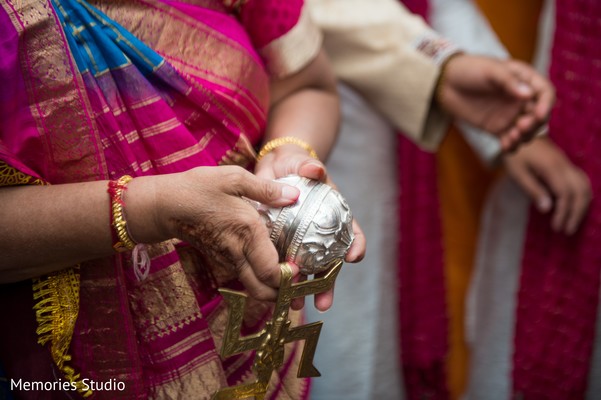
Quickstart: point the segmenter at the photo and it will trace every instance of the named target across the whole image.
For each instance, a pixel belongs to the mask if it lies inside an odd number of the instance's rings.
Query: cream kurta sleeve
[[[435,151],[447,131],[449,119],[431,99],[440,69],[440,61],[456,49],[429,28],[421,18],[412,14],[396,0],[307,0],[311,16],[324,33],[324,45],[339,79],[358,91],[373,107],[412,140],[425,150]]]

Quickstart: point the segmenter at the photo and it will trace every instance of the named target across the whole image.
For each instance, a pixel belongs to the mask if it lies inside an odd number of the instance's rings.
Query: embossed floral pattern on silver
[[[270,232],[271,239],[279,253],[281,261],[291,261],[299,266],[303,274],[309,275],[324,271],[332,261],[344,259],[354,239],[352,228],[352,214],[346,201],[336,190],[325,184],[295,175],[291,175],[277,180],[297,187],[301,192],[298,201],[293,205],[281,208],[272,208],[261,205],[258,209],[266,219]]]

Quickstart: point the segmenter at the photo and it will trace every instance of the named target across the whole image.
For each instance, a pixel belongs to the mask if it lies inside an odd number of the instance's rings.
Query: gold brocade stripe
[[[207,330],[202,330],[194,333],[188,336],[181,341],[167,348],[156,353],[153,357],[153,363],[160,363],[167,362],[191,350],[195,346],[204,341],[211,339],[211,333]]]
[[[244,112],[254,126],[259,125],[252,117],[257,110],[263,111],[268,107],[269,89],[265,75],[260,65],[241,44],[201,22],[160,1],[154,0],[138,0],[134,1],[116,0],[93,0],[93,4],[159,54],[183,76],[197,77],[218,84],[246,99],[247,106],[240,105],[243,109],[250,106],[252,112]],[[245,131],[245,125],[210,90],[198,84],[195,79],[191,79],[195,89],[202,91],[210,100],[212,106],[219,108],[227,120],[241,131]],[[249,97],[248,93],[253,93],[255,98]],[[142,17],[145,23],[139,24]],[[233,82],[230,77],[237,77]]]
[[[223,12],[227,12],[228,8],[227,4],[228,0],[224,0],[221,2],[213,0],[177,0],[180,2],[189,4],[213,10]]]
[[[140,129],[139,134],[144,138],[148,138],[164,133],[168,132],[180,126],[181,126],[181,122],[175,117],[171,118],[171,119]]]
[[[29,111],[35,122],[40,142],[47,153],[53,155],[48,160],[52,166],[52,182],[64,182],[85,181],[106,177],[106,165],[102,152],[98,150],[99,137],[98,128],[94,123],[88,98],[84,93],[84,85],[82,77],[76,72],[75,62],[65,44],[66,40],[49,0],[9,0],[1,3],[11,17],[15,29],[21,38],[19,49],[19,59],[22,66],[23,78],[29,101]]]
[[[256,153],[249,139],[243,134],[241,134],[236,144],[232,149],[228,150],[219,162],[219,165],[238,165],[247,168],[251,163],[256,161]]]
[[[85,398],[92,394],[91,390],[85,390],[80,374],[76,374],[75,370],[67,364],[72,358],[68,353],[79,309],[79,280],[78,266],[59,271],[44,277],[33,280],[33,296],[35,303],[33,308],[38,326],[36,332],[38,336],[38,343],[43,345],[49,344],[51,355],[58,368],[65,374],[66,379],[73,383]],[[0,160],[0,187],[22,185],[43,185],[48,184],[41,179],[30,176]]]
[[[190,286],[185,272],[182,265],[179,261],[174,261],[169,265],[165,266],[147,277],[142,284],[138,284],[127,292],[135,323],[138,327],[138,334],[141,342],[152,342],[160,338],[164,338],[203,318],[193,290]],[[159,256],[175,250],[174,241],[148,246],[150,257],[154,260],[155,254]]]
[[[156,160],[155,161],[155,165],[163,167],[194,155],[202,152],[206,147],[215,135],[215,132],[212,130],[203,136],[201,140],[193,145]]]
[[[221,361],[215,354],[212,358],[196,364],[185,372],[179,371],[174,372],[174,376],[155,386],[149,395],[148,400],[179,399],[208,399],[214,393],[222,387],[227,386],[227,380],[221,369]]]

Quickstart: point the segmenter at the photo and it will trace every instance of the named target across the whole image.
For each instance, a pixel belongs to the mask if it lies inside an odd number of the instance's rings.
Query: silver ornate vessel
[[[343,260],[354,239],[352,227],[352,214],[346,201],[338,192],[328,185],[295,175],[290,175],[276,180],[297,187],[301,192],[298,200],[295,204],[281,208],[272,208],[261,205],[258,210],[266,219],[271,239],[279,253],[281,261],[293,262],[299,266],[302,274],[309,275],[325,271],[333,260]]]

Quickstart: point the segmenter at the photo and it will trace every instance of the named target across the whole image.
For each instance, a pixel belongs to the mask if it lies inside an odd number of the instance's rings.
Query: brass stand
[[[222,389],[214,394],[213,400],[225,400],[244,399],[253,397],[257,400],[263,400],[273,371],[281,367],[283,363],[284,351],[284,344],[299,340],[305,340],[305,342],[297,377],[313,377],[320,376],[319,372],[313,365],[313,359],[323,322],[318,322],[291,328],[288,316],[291,300],[293,299],[323,292],[332,288],[342,265],[343,261],[334,261],[324,277],[297,283],[292,283],[292,271],[288,263],[280,263],[281,273],[281,283],[272,319],[266,323],[265,327],[261,332],[244,337],[239,336],[241,328],[247,295],[241,292],[225,289],[219,290],[228,304],[230,310],[221,353],[224,358],[247,351],[256,350],[253,369],[257,377],[256,381],[251,383]]]

